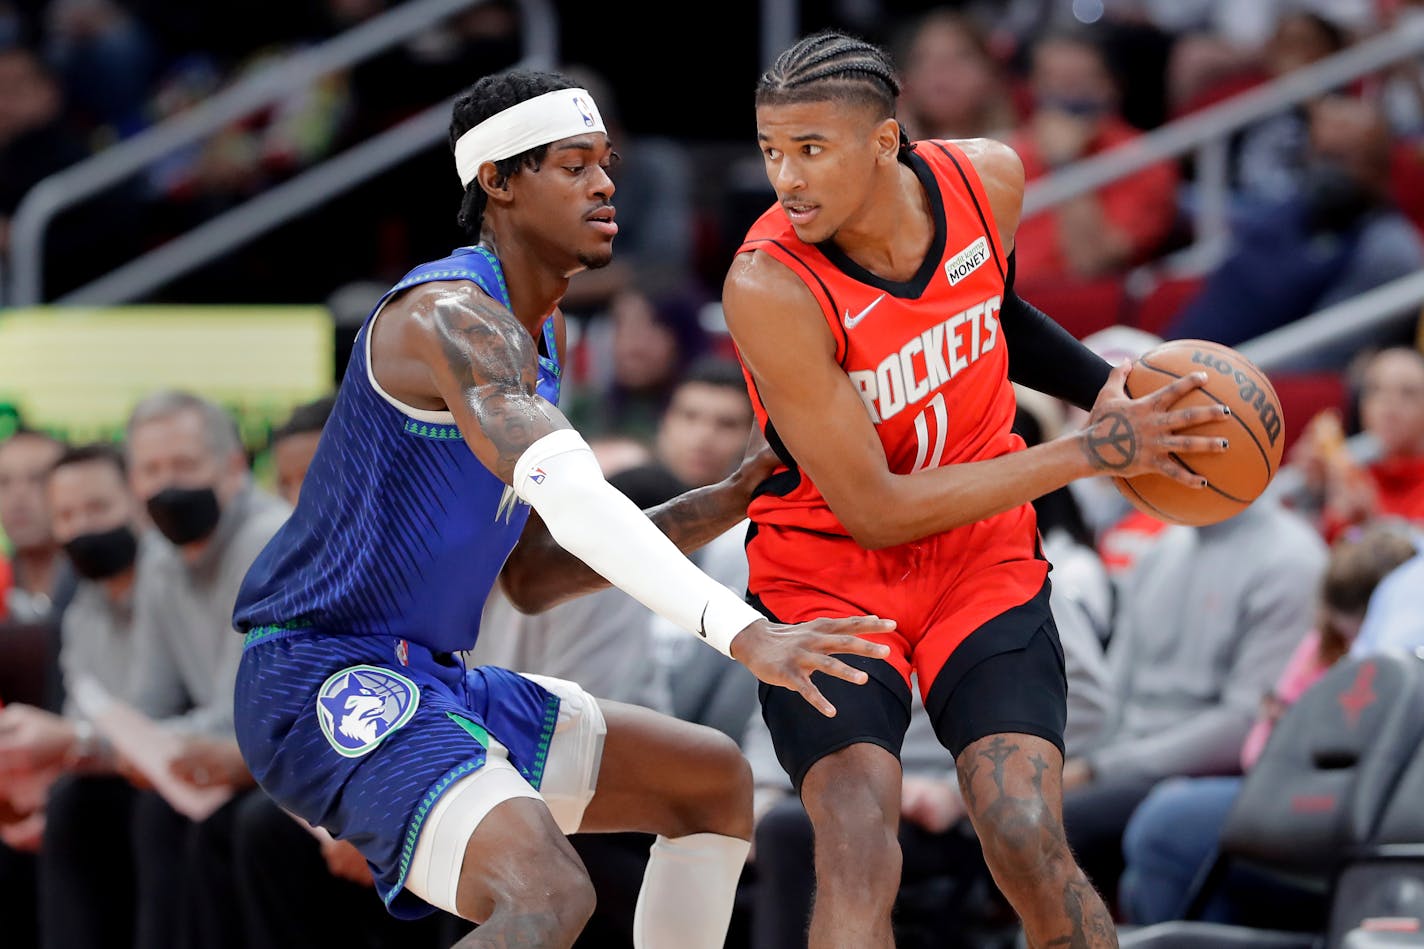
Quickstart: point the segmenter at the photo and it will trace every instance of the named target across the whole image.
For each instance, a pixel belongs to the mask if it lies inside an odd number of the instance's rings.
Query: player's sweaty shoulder
[[[803,282],[783,263],[770,254],[757,250],[740,253],[733,261],[724,282],[723,303],[729,323],[757,319],[757,314],[769,312],[786,313],[805,312],[817,316],[819,309],[814,298]]]
[[[990,203],[997,225],[1006,243],[1010,244],[1020,220],[1025,183],[1024,166],[1017,152],[1010,146],[1002,141],[986,138],[960,140],[955,142],[969,159],[979,177]]]
[[[537,377],[537,350],[530,334],[507,309],[469,281],[435,281],[413,287],[388,302],[372,330],[372,366],[382,387],[395,397],[419,408],[444,408],[474,388],[491,387],[513,391],[531,390]]]
[[[988,188],[991,179],[995,185],[1022,188],[1024,179],[1024,167],[1018,154],[1011,146],[1000,140],[988,138],[959,139],[954,142],[970,161]]]
[[[390,304],[398,309],[392,322],[400,326],[402,339],[396,344],[410,355],[427,360],[448,360],[455,356],[467,357],[471,351],[477,349],[489,354],[496,350],[506,352],[511,356],[532,363],[535,350],[530,335],[507,308],[470,281],[434,281],[411,289]]]
[[[733,262],[724,283],[722,302],[727,326],[744,359],[756,374],[791,360],[804,369],[817,352],[823,353],[829,365],[835,366],[836,344],[815,297],[798,276],[779,260],[761,251],[740,254]]]
[[[444,322],[481,319],[487,314],[502,313],[507,314],[507,310],[491,298],[474,282],[468,280],[429,281],[411,288],[392,300],[387,306],[407,318],[401,321],[427,331],[435,329]]]

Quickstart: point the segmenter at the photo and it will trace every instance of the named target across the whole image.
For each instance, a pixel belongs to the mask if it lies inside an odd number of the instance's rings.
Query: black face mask
[[[149,499],[146,506],[155,526],[173,544],[180,546],[204,539],[210,535],[219,521],[220,509],[213,487],[191,488],[169,487]]]
[[[104,580],[118,575],[133,565],[137,554],[137,537],[129,525],[121,525],[108,531],[78,535],[62,546],[79,576],[91,580]]]
[[[1378,198],[1365,183],[1343,169],[1331,164],[1321,162],[1308,167],[1303,181],[1302,192],[1307,203],[1309,224],[1313,233],[1340,233],[1349,229],[1379,204]]]

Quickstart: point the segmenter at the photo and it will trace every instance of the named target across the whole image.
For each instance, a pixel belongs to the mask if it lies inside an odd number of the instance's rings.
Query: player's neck
[[[567,291],[571,274],[562,273],[551,268],[550,262],[526,244],[508,240],[498,246],[490,235],[485,235],[481,242],[499,259],[509,293],[511,309],[517,319],[537,338],[545,321]]]
[[[895,165],[895,175],[889,175],[870,193],[861,213],[840,228],[834,238],[836,245],[860,266],[885,279],[900,281],[909,280],[917,273],[934,239],[934,224],[924,190],[913,170],[902,163]]]

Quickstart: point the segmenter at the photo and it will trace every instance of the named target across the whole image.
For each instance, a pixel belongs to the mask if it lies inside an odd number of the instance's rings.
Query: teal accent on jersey
[[[409,434],[427,438],[462,440],[463,436],[458,426],[421,422],[414,419],[407,419],[403,429]]]
[[[557,696],[550,694],[545,704],[544,721],[540,736],[535,744],[535,754],[529,766],[519,766],[518,771],[536,790],[541,787],[543,774],[547,761],[548,752],[557,726],[560,700]]]
[[[431,810],[446,790],[460,778],[476,770],[483,765],[484,759],[483,755],[478,759],[462,763],[450,771],[425,794],[409,824],[401,851],[397,876],[393,886],[388,888],[381,886],[381,898],[388,908],[401,892],[408,875],[410,863],[423,825]]]

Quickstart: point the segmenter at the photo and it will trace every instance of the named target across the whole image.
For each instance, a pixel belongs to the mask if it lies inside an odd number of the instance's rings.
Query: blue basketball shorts
[[[449,791],[496,767],[518,773],[504,775],[503,788],[512,780],[524,788],[523,796],[538,797],[551,768],[551,746],[581,706],[602,721],[593,700],[571,683],[542,679],[488,666],[466,669],[460,657],[435,653],[418,644],[383,636],[352,636],[268,627],[249,632],[236,681],[235,714],[238,742],[247,765],[261,787],[285,810],[359,848],[371,867],[377,888],[392,915],[413,919],[433,911],[432,906],[406,886],[423,829]],[[600,730],[595,748],[586,741],[578,762],[583,806],[591,796],[602,747]]]

